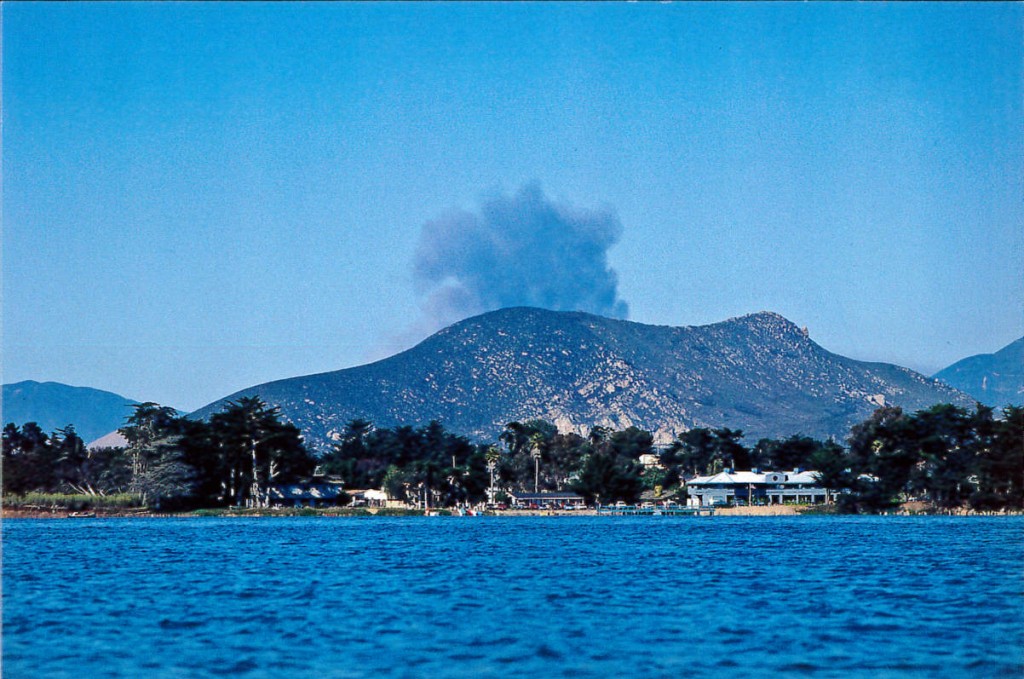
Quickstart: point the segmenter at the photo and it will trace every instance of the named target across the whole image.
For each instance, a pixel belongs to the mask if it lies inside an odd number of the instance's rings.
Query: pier
[[[674,507],[647,507],[631,505],[613,505],[603,506],[599,505],[596,509],[597,515],[622,516],[713,516],[716,511],[712,506],[689,507],[680,506]]]

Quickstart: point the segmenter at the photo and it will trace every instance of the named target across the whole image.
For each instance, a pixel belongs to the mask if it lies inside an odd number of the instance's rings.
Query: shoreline
[[[290,518],[298,517],[317,518],[384,518],[429,516],[424,510],[411,509],[349,508],[297,508],[252,510],[226,509],[203,509],[184,512],[159,512],[146,509],[103,509],[89,510],[86,517],[71,516],[84,513],[61,508],[23,507],[2,507],[0,519],[56,519],[79,518],[110,519],[137,518],[162,519],[185,518],[193,519],[214,518]],[[820,505],[771,505],[743,507],[716,507],[714,516],[696,517],[692,518],[712,519],[716,516],[735,517],[820,516],[859,516],[839,514]],[[914,505],[874,516],[1023,516],[1024,510],[980,511],[965,509],[945,510]],[[596,509],[568,510],[506,510],[485,512],[482,516],[503,518],[534,517],[554,518],[578,516],[598,516]],[[459,516],[449,510],[437,510],[431,517],[476,518]]]

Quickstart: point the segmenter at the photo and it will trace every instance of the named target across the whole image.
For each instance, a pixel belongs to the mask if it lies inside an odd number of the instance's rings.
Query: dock
[[[617,516],[714,516],[715,508],[710,506],[690,507],[646,507],[631,505],[620,506],[609,505],[607,506],[598,506],[596,510],[598,515]]]

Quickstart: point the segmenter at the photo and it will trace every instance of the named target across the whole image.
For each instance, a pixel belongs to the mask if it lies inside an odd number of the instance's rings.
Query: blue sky
[[[594,213],[619,230],[602,248],[631,321],[694,326],[765,309],[786,315],[830,351],[858,358],[894,362],[930,373],[964,356],[994,351],[1024,334],[1024,46],[1024,5],[1016,4],[289,4],[14,4],[3,8],[3,381],[56,380],[191,409],[242,388],[269,380],[354,366],[403,348],[431,328],[430,297],[414,274],[425,225],[470,218],[532,186],[561,210]]]

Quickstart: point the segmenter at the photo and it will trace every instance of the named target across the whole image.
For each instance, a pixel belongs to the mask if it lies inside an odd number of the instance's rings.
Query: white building
[[[816,471],[803,471],[798,469],[788,472],[733,471],[729,470],[710,476],[698,476],[686,482],[688,504],[692,506],[704,506],[734,504],[739,500],[748,504],[771,504],[794,503],[819,504],[827,502],[829,498],[828,491],[818,485]]]

